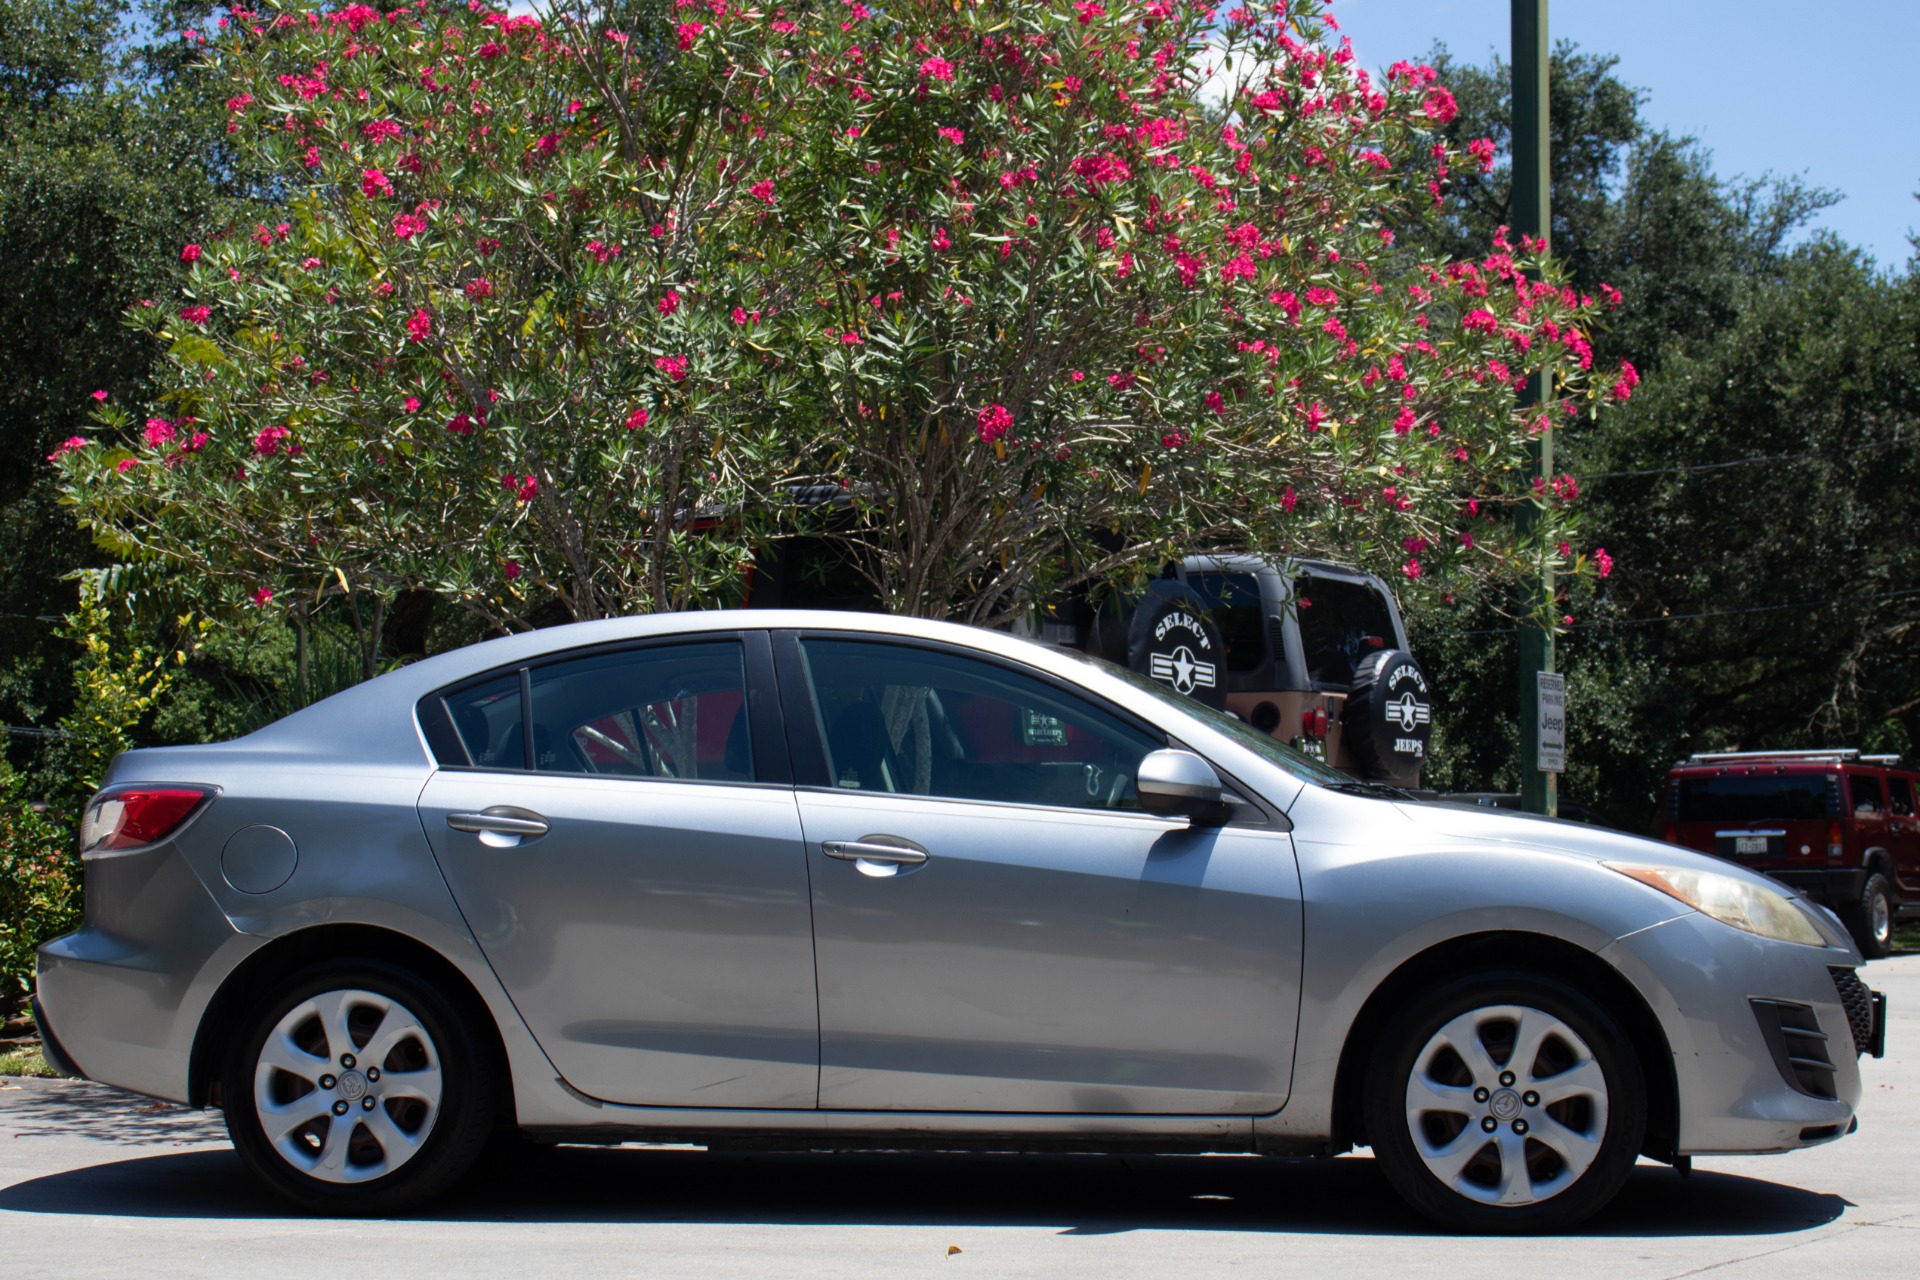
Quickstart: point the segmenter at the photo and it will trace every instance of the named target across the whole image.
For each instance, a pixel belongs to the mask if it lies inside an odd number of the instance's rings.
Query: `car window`
[[[1258,580],[1253,574],[1236,572],[1189,572],[1186,582],[1205,602],[1211,618],[1220,629],[1226,649],[1226,665],[1231,672],[1255,671],[1267,661],[1267,618]]]
[[[1901,816],[1911,816],[1914,812],[1913,795],[1909,779],[1889,776],[1888,783],[1891,813]]]
[[[1778,775],[1734,775],[1681,777],[1677,783],[1675,819],[1680,822],[1720,822],[1812,820],[1839,816],[1837,788],[1826,775],[1814,774]]]
[[[1885,813],[1885,804],[1884,794],[1878,778],[1863,774],[1849,774],[1848,778],[1853,806],[1856,812]]]
[[[540,771],[699,781],[743,782],[754,779],[747,717],[743,649],[737,641],[719,641],[656,646],[591,654],[535,667],[529,671],[535,763]]]
[[[1396,635],[1385,599],[1371,584],[1344,579],[1301,574],[1295,582],[1295,605],[1308,676],[1315,685],[1350,685],[1357,662],[1373,651],[1396,647]]]
[[[801,642],[806,672],[832,786],[864,791],[1075,808],[1138,809],[1134,780],[1141,758],[1165,744],[1129,722],[1051,684],[1000,665],[929,648],[893,644],[813,638]]]
[[[471,765],[491,769],[524,769],[525,761],[521,732],[520,689],[517,670],[445,697],[446,710]],[[443,759],[443,763],[459,763]]]

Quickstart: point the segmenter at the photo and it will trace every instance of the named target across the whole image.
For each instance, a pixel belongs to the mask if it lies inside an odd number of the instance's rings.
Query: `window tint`
[[[1297,578],[1295,587],[1298,622],[1309,680],[1316,685],[1350,685],[1356,664],[1369,653],[1396,645],[1395,634],[1387,603],[1376,588],[1367,583],[1302,575]]]
[[[1851,792],[1852,803],[1856,811],[1870,811],[1883,814],[1886,808],[1883,790],[1878,778],[1862,774],[1849,774],[1848,779]]]
[[[520,689],[518,673],[513,672],[446,697],[444,701],[449,717],[471,764],[477,767],[493,769],[523,769],[525,765],[521,736]]]
[[[1733,822],[1766,820],[1824,819],[1839,816],[1837,786],[1825,775],[1766,776],[1734,775],[1711,777],[1683,777],[1678,782],[1676,821],[1685,822]]]
[[[1140,729],[1048,683],[994,664],[934,650],[889,644],[814,639],[803,642],[808,677],[833,785],[856,790],[1077,808],[1138,809],[1134,778],[1141,758],[1164,744]]]
[[[736,641],[659,646],[594,654],[533,668],[530,673],[535,765],[541,771],[704,781],[751,781],[753,774],[746,708],[743,650]]]
[[[1225,643],[1228,670],[1238,672],[1255,670],[1267,660],[1266,617],[1258,582],[1253,574],[1208,572],[1188,574],[1187,583],[1204,601],[1213,620],[1220,629]]]

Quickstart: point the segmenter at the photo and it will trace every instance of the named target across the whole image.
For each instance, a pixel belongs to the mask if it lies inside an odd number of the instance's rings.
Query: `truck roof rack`
[[[1854,747],[1804,750],[1770,750],[1700,753],[1691,754],[1685,763],[1696,764],[1757,760],[1782,760],[1806,762],[1857,762],[1891,767],[1900,765],[1903,759],[1899,753],[1865,754]]]

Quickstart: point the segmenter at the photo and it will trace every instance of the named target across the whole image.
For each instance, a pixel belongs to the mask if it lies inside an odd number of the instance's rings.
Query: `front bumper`
[[[1862,1089],[1857,1055],[1874,1049],[1872,1026],[1884,1027],[1884,1013],[1869,1024],[1861,1045],[1832,969],[1850,974],[1860,961],[1854,951],[1838,947],[1817,948],[1759,938],[1695,912],[1627,936],[1601,953],[1639,987],[1661,1025],[1671,1051],[1679,1105],[1678,1155],[1790,1151],[1837,1138],[1853,1130]],[[1823,1045],[1832,1071],[1817,1072],[1819,1096],[1803,1087],[1778,1048],[1777,1027],[1766,1026],[1756,1009],[1783,1006],[1805,1011],[1798,1019],[1811,1032],[1793,1043]]]

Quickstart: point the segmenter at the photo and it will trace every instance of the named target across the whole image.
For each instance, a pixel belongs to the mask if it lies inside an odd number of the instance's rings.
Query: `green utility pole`
[[[1550,178],[1548,0],[1511,0],[1512,78],[1512,235],[1546,238],[1550,230]],[[1529,617],[1522,620],[1519,632],[1519,705],[1521,805],[1528,812],[1557,815],[1556,773],[1541,769],[1543,683],[1550,714],[1556,701],[1561,705],[1558,723],[1549,723],[1546,736],[1550,747],[1555,739],[1564,742],[1564,687],[1540,677],[1554,672],[1554,636]],[[1552,432],[1549,424],[1531,444],[1532,475],[1550,481],[1553,462]],[[1536,373],[1520,395],[1524,406],[1541,406],[1550,396],[1546,373]],[[1526,585],[1530,609],[1553,596],[1554,584],[1551,572],[1543,569],[1538,579]],[[1523,535],[1536,524],[1541,511],[1533,502],[1523,502],[1518,513]]]

